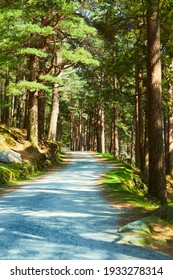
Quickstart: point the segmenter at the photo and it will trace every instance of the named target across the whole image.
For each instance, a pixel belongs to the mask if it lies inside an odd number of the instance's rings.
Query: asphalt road
[[[74,152],[72,155],[72,160],[67,166],[29,184],[13,192],[0,197],[0,259],[3,260],[67,260],[122,260],[135,259],[166,260],[170,257],[158,252],[131,245],[117,243],[121,236],[117,232],[118,227],[117,222],[117,218],[123,210],[114,208],[107,204],[95,180],[99,178],[102,173],[110,169],[110,166],[104,162],[98,162],[89,154],[85,152]]]

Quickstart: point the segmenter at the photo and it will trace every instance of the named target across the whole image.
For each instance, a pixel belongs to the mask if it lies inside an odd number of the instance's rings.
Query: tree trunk
[[[45,93],[43,92],[39,92],[38,97],[38,135],[39,139],[43,139],[42,140],[44,139],[45,122]]]
[[[148,191],[150,196],[158,200],[164,204],[166,201],[166,185],[164,163],[163,137],[162,116],[162,108],[161,85],[161,70],[160,47],[160,37],[159,14],[159,1],[153,0],[148,1],[147,20],[147,35],[148,57],[148,116],[149,150],[149,185]]]
[[[168,115],[169,113],[169,109],[167,109],[167,113],[166,111],[167,117],[165,117],[164,124],[164,136],[165,152],[165,163],[166,175],[169,175],[169,119]]]
[[[29,94],[26,94],[24,102],[24,107],[23,122],[23,128],[27,129],[28,128],[29,118]],[[21,116],[22,116],[21,111],[19,106],[18,114],[17,112],[19,123],[22,123]]]
[[[71,139],[70,143],[71,141],[70,145],[70,149],[73,151],[75,151],[75,139],[74,134],[75,120],[74,115],[75,114],[71,113],[70,118],[70,133],[71,131],[70,136],[70,141]]]
[[[114,119],[113,126],[114,130],[113,133],[113,141],[114,155],[115,157],[119,157],[119,147],[118,130],[118,107],[115,103],[113,111],[113,121]],[[113,81],[114,97],[114,101],[116,101],[117,95],[116,97],[117,93],[117,85],[118,81],[116,77],[117,76],[114,76]]]
[[[38,147],[38,92],[36,91],[29,91],[29,95],[28,114],[28,139],[34,147]],[[38,65],[38,59],[35,55],[31,55],[30,58],[30,66],[29,64],[30,70],[30,82],[37,81]]]
[[[109,149],[108,150],[110,154],[112,153],[113,149],[113,131],[114,133],[113,128],[113,121],[111,120],[110,126],[109,141]]]
[[[86,143],[86,147],[87,151],[90,151],[91,149],[91,140],[92,142],[91,135],[91,129],[92,121],[92,117],[91,113],[89,113],[87,125],[87,130]]]
[[[29,92],[29,115],[28,113],[29,120],[28,135],[28,139],[34,147],[38,148],[38,92],[36,91],[34,92]]]
[[[50,123],[49,127],[48,140],[54,142],[56,141],[57,135],[57,125],[59,113],[59,84],[57,83],[55,83],[54,86],[52,98],[52,103],[51,110]]]
[[[140,107],[139,103],[140,93],[141,95],[140,88],[140,76],[138,67],[136,67],[136,84],[135,101],[135,106],[136,124],[135,142],[135,163],[136,167],[140,169],[141,171],[141,161],[140,144],[140,133],[139,112],[139,107]]]
[[[2,116],[2,122],[6,124],[9,124],[9,115],[10,117],[9,110],[9,104],[10,100],[8,95],[7,94],[6,89],[8,85],[9,87],[9,70],[7,66],[6,73],[5,82],[4,97],[4,103],[3,101],[4,106]]]
[[[97,138],[97,151],[101,153],[105,153],[105,132],[104,115],[104,110],[101,108],[99,108],[98,113],[98,121]]]
[[[105,118],[104,109],[102,109],[101,112],[101,147],[102,153],[105,153]]]
[[[11,123],[13,127],[16,127],[17,125],[17,109],[19,102],[18,103],[19,97],[20,96],[13,96],[13,105],[12,110]]]
[[[172,176],[173,176],[173,109],[171,108],[169,108],[169,112],[168,127],[168,174]],[[169,92],[171,103],[173,99],[173,87],[171,84],[169,88]]]
[[[119,146],[118,131],[118,124],[117,126],[118,120],[118,110],[116,104],[114,107],[114,131],[113,135],[114,151],[114,156],[118,158],[119,156]]]
[[[83,110],[84,109],[80,108],[79,115],[79,124],[78,139],[78,149],[79,151],[83,151],[84,150],[83,143],[83,120],[82,116],[83,114]]]

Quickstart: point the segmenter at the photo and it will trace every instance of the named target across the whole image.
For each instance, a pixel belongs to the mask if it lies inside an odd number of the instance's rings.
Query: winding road
[[[98,162],[90,153],[84,152],[71,152],[72,159],[64,168],[48,174],[28,184],[13,192],[0,196],[0,259],[3,260],[94,260],[118,260],[139,259],[162,260],[170,259],[172,258],[161,253],[136,246],[118,243],[120,236],[117,232],[118,227],[117,218],[123,210],[111,207],[106,201],[100,191],[100,187],[96,184],[96,180],[100,178],[100,174],[110,170],[111,166],[105,162]]]

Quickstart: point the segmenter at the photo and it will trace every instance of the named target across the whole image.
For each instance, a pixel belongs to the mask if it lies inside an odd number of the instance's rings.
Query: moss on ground
[[[0,124],[0,148],[3,150],[13,150],[20,153],[23,159],[22,163],[4,163],[0,162],[0,186],[1,190],[6,185],[10,185],[18,181],[22,181],[27,179],[34,175],[38,175],[42,172],[45,172],[47,168],[53,165],[56,165],[62,161],[63,161],[61,154],[61,150],[62,144],[61,142],[51,143],[53,142],[44,142],[40,143],[41,151],[36,148],[32,147],[31,143],[27,140],[26,131],[18,128],[14,128],[10,127]]]
[[[10,184],[15,182],[19,180],[24,180],[30,178],[28,177],[36,173],[38,174],[41,169],[36,165],[35,166],[32,162],[26,161],[22,162],[24,163],[13,163],[5,164],[0,166],[0,187],[4,186],[4,184]]]
[[[173,221],[173,195],[168,195],[168,206],[160,206],[159,202],[153,201],[148,198],[147,191],[147,185],[143,182],[142,177],[138,169],[126,163],[121,160],[116,159],[111,155],[105,152],[102,156],[114,162],[118,163],[118,168],[115,168],[104,175],[103,180],[104,185],[106,186],[106,190],[110,191],[116,195],[123,203],[129,202],[137,206],[143,207],[146,211],[157,210],[158,216],[161,216],[166,219],[166,216],[171,222],[171,216]],[[172,189],[173,191],[173,186]]]
[[[0,188],[4,188],[4,185],[9,185],[19,181],[27,180],[33,176],[39,175],[46,171],[47,168],[56,165],[64,160],[62,158],[59,153],[54,159],[53,162],[47,158],[45,157],[44,159],[41,157],[36,158],[28,160],[25,160],[21,163],[15,163],[1,164],[0,167]]]
[[[121,237],[119,242],[147,247],[162,251],[170,255],[173,255],[172,249],[173,241],[173,196],[168,194],[168,205],[163,207],[157,203],[150,200],[147,195],[147,186],[142,181],[139,170],[120,160],[116,159],[111,155],[107,154],[103,154],[104,157],[111,161],[116,163],[115,168],[103,176],[104,192],[112,204],[120,206],[121,205],[128,210],[121,219],[125,222],[120,221],[121,225],[120,227]]]

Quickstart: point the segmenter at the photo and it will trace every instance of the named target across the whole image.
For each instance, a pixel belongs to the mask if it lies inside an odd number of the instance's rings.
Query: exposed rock
[[[130,244],[138,246],[149,245],[151,241],[152,240],[148,237],[144,236],[130,235],[126,235],[128,236],[122,236],[122,238],[116,243],[125,244]]]
[[[5,140],[4,136],[0,134],[0,141],[5,141]]]
[[[138,232],[150,234],[151,232],[150,223],[154,223],[157,222],[161,223],[161,219],[156,216],[152,215],[154,216],[148,216],[144,218],[130,223],[120,228],[119,227],[119,232],[125,233],[126,232]]]
[[[5,151],[0,151],[0,161],[6,163],[16,162],[17,163],[22,163],[22,161],[21,154],[16,152],[12,150],[7,150]]]
[[[128,232],[139,232],[146,233],[150,234],[150,230],[149,226],[145,223],[145,220],[139,220],[128,224],[124,226],[119,229],[119,232],[123,233]]]
[[[154,231],[154,230],[152,227],[152,225],[156,223],[156,224],[159,223],[161,224],[162,220],[156,216],[152,215],[154,216],[149,216],[142,219],[128,224],[120,228],[119,228],[118,232],[121,233],[121,237],[119,241],[117,242],[120,243],[131,244],[139,246],[145,246],[150,244],[153,242],[153,236],[152,235]],[[159,239],[155,240],[154,241],[155,242],[162,244],[168,243],[167,242],[165,238],[160,238],[159,236]]]

